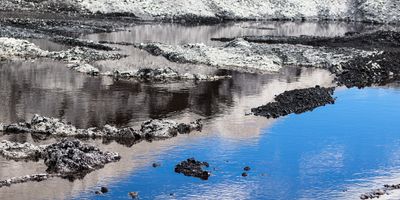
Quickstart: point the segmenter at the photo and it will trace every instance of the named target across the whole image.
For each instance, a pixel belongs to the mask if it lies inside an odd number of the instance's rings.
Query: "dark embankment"
[[[335,100],[332,96],[335,88],[326,88],[318,86],[312,88],[302,89],[298,89],[290,91],[287,91],[275,97],[275,101],[259,107],[251,109],[252,113],[257,116],[263,116],[269,118],[276,118],[294,113],[298,114],[313,110],[315,108],[329,104],[334,104]]]

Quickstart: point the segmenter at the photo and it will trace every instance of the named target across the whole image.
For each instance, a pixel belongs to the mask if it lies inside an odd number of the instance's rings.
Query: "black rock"
[[[154,163],[151,165],[155,168],[160,167],[162,165],[159,163]]]
[[[252,169],[248,166],[247,166],[243,169],[246,171],[250,171]]]
[[[79,178],[94,170],[101,168],[106,164],[111,162],[115,162],[120,160],[120,156],[116,153],[110,152],[102,152],[96,147],[83,143],[76,139],[73,140],[63,139],[60,142],[52,144],[46,147],[43,151],[42,156],[44,160],[45,165],[48,167],[47,172],[56,174],[59,173],[67,177],[72,178]]]
[[[185,161],[182,161],[180,164],[176,165],[175,170],[176,173],[182,173],[186,176],[190,176],[200,178],[203,180],[209,180],[207,179],[211,176],[210,172],[203,170],[203,167],[209,167],[209,165],[207,162],[203,162],[197,161],[193,158],[190,158]]]
[[[260,107],[251,109],[255,116],[263,116],[269,118],[276,118],[294,113],[299,114],[305,112],[310,111],[318,107],[323,106],[327,104],[334,104],[335,100],[332,96],[335,88],[326,88],[318,86],[313,88],[299,89],[284,92],[275,97],[275,102],[272,102]]]
[[[368,87],[374,85],[384,85],[395,81],[400,79],[400,52],[383,52],[378,54],[370,56],[362,57],[358,57],[348,62],[340,64],[340,69],[332,68],[331,67],[331,71],[337,75],[336,81],[341,85],[345,85],[347,87],[356,87],[361,88]]]
[[[108,193],[109,189],[106,187],[101,187],[101,190],[99,190],[103,193]]]
[[[242,175],[243,177],[247,177],[249,175],[245,172],[243,172]]]

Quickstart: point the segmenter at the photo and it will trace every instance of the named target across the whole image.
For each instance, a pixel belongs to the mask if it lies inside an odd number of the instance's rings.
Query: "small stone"
[[[106,187],[101,187],[101,190],[99,190],[103,193],[108,193],[109,189]]]
[[[250,171],[251,168],[248,166],[247,166],[243,169],[246,171]]]
[[[247,177],[249,175],[245,172],[243,172],[242,175],[242,177]]]
[[[162,165],[159,163],[154,163],[151,165],[155,168],[160,167]]]
[[[139,193],[137,192],[129,192],[128,195],[131,196],[132,199],[138,199],[139,195]]]

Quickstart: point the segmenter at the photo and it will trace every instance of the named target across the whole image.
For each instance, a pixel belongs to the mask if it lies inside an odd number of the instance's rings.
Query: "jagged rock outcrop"
[[[96,169],[102,168],[105,164],[113,162],[119,161],[121,157],[117,153],[111,152],[104,152],[100,150],[96,147],[83,143],[78,140],[72,140],[62,139],[61,141],[47,146],[42,153],[42,157],[46,166],[48,167],[46,171],[52,174],[60,174],[64,176],[72,177],[83,176],[92,171]]]
[[[190,158],[184,161],[183,161],[175,166],[175,172],[184,174],[186,176],[190,176],[199,178],[203,180],[208,180],[211,174],[210,172],[203,169],[205,167],[209,167],[209,163],[195,160],[195,158]]]

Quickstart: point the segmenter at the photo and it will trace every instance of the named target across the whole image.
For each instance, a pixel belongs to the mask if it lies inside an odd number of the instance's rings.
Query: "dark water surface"
[[[400,117],[400,91],[397,83],[382,88],[352,89],[339,88],[336,92],[337,103],[300,115],[291,115],[277,120],[244,115],[252,108],[272,101],[274,96],[288,90],[317,86],[332,86],[333,77],[326,70],[286,68],[275,74],[258,74],[224,71],[205,66],[175,64],[130,47],[119,47],[131,57],[117,62],[106,61],[93,63],[103,69],[120,69],[129,70],[144,67],[163,67],[168,66],[183,72],[199,72],[207,74],[224,73],[232,75],[232,79],[209,82],[180,82],[152,84],[135,81],[114,80],[108,77],[93,77],[71,71],[62,63],[45,60],[30,62],[14,61],[0,63],[0,122],[7,123],[28,120],[36,113],[46,116],[61,118],[81,128],[100,127],[110,123],[119,126],[135,126],[150,118],[166,118],[187,122],[201,118],[205,119],[204,131],[167,140],[149,143],[144,142],[131,146],[126,146],[113,142],[106,144],[98,140],[88,142],[97,145],[102,149],[119,152],[122,157],[121,161],[89,174],[84,179],[71,182],[59,179],[53,179],[39,183],[28,183],[0,189],[0,199],[129,199],[128,192],[138,191],[141,199],[357,199],[361,193],[389,184],[400,184],[400,129],[398,125]],[[82,36],[87,39],[132,42],[154,41],[175,44],[201,42],[210,45],[221,45],[217,42],[211,42],[208,38],[263,34],[286,35],[323,35],[327,36],[342,35],[348,31],[364,31],[383,27],[367,27],[356,24],[330,23],[325,24],[288,22],[282,23],[269,22],[237,23],[212,26],[190,26],[150,24],[133,27],[129,31]],[[204,181],[174,173],[174,165],[190,157],[209,162],[212,175],[208,181]],[[47,167],[41,162],[15,162],[0,158],[0,179],[35,173],[43,173]],[[36,143],[51,143],[55,140],[37,141],[29,135],[2,135],[0,139]],[[41,40],[33,40],[38,46],[51,50],[61,50],[65,47]],[[101,186],[109,186],[109,194],[98,196],[93,193]],[[241,177],[245,165],[251,167],[248,177]],[[151,164],[160,161],[161,167],[153,168]],[[400,195],[395,193],[388,198],[399,199]]]

